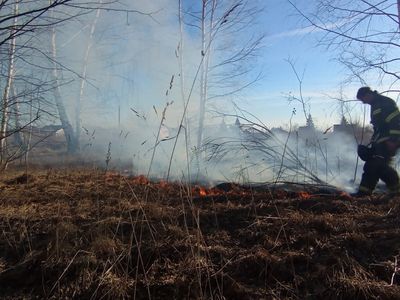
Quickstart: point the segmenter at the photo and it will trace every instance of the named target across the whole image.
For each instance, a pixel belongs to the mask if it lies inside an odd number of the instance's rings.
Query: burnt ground
[[[245,188],[233,185],[223,185],[216,189],[193,188],[177,183],[151,183],[144,177],[127,177],[99,171],[75,171],[47,170],[24,175],[16,173],[0,176],[0,298],[6,299],[205,299],[400,299],[400,286],[390,285],[395,256],[400,255],[400,215],[395,205],[400,199],[387,200],[378,198],[353,199],[341,194],[307,194],[301,191],[291,192],[281,189],[274,190]]]

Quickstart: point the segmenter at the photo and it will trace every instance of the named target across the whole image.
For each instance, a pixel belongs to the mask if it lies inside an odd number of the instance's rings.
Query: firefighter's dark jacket
[[[396,141],[400,141],[400,112],[395,101],[390,98],[381,95],[375,92],[373,100],[371,103],[371,123],[373,126],[374,132],[372,137],[371,142],[376,143],[381,143],[388,140]]]

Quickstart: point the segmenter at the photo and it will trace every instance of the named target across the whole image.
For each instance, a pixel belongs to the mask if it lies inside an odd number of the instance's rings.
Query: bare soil
[[[150,182],[145,177],[132,177],[96,170],[67,171],[59,169],[33,172],[28,174],[14,172],[0,175],[0,299],[255,299],[400,299],[400,285],[390,285],[396,256],[400,256],[400,216],[397,206],[400,199],[383,199],[379,196],[355,200],[341,193],[319,193],[315,190],[302,191],[297,188],[290,192],[286,189],[252,188],[229,184],[210,189],[178,183]]]

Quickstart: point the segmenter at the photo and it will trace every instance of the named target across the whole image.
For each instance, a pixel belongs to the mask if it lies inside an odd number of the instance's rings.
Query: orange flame
[[[298,196],[302,199],[307,199],[311,198],[311,195],[308,193],[304,191],[302,191],[298,193]]]
[[[168,182],[165,180],[160,180],[158,184],[160,188],[167,188],[168,186]]]
[[[341,192],[340,192],[338,196],[343,199],[350,200],[352,199],[351,195],[348,193],[343,191]]]
[[[119,177],[119,174],[117,172],[111,171],[107,171],[105,175],[105,180],[107,183],[111,183]]]
[[[224,194],[224,192],[218,189],[214,188],[207,188],[200,186],[197,185],[192,188],[192,190],[193,192],[201,197],[210,196],[215,196]]]
[[[207,196],[207,192],[205,188],[201,187],[199,189],[199,195],[202,196],[202,197]]]
[[[133,183],[144,185],[149,184],[149,180],[146,176],[142,175],[137,176],[132,178],[133,179]]]

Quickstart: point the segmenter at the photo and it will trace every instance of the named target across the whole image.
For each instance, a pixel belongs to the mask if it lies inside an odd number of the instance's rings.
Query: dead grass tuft
[[[101,257],[108,256],[112,257],[113,256],[114,256],[122,251],[122,247],[118,242],[118,240],[105,236],[98,236],[91,244],[91,249],[93,253],[95,253]]]
[[[34,182],[35,179],[34,176],[27,174],[22,174],[15,177],[3,180],[6,185],[8,185],[25,184]]]

